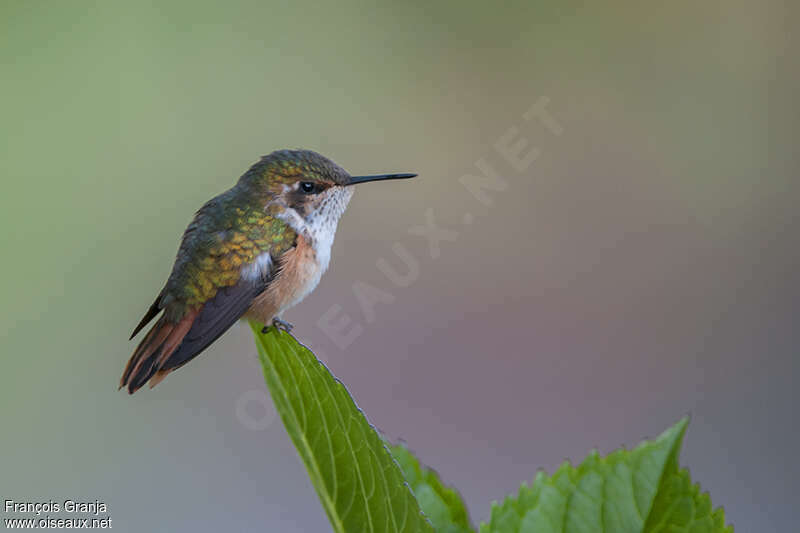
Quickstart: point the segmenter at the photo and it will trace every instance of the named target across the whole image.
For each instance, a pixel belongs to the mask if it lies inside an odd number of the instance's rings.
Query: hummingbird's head
[[[287,221],[295,230],[308,232],[313,236],[323,232],[333,237],[338,221],[345,210],[354,191],[353,185],[372,181],[410,178],[417,175],[409,173],[353,176],[329,159],[313,151],[307,150],[279,150],[261,158],[241,179],[249,187],[265,193],[269,199],[267,205],[281,218]]]

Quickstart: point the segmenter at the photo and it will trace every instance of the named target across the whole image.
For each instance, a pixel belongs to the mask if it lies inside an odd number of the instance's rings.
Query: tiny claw
[[[290,333],[294,326],[291,324],[278,318],[273,318],[270,325],[264,326],[261,331],[262,334],[269,332],[270,328],[274,328],[278,331],[284,331]]]
[[[272,320],[272,326],[278,330],[282,330],[288,333],[290,333],[294,326],[291,324],[279,318],[275,317]]]

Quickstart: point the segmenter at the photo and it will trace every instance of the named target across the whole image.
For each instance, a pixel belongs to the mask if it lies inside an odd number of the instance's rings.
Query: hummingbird
[[[205,203],[196,213],[183,235],[172,270],[165,284],[131,335],[130,341],[158,315],[157,321],[141,340],[125,367],[119,384],[131,394],[149,382],[151,388],[163,380],[165,376],[197,356],[242,317],[288,331],[293,327],[280,318],[283,312],[301,301],[316,287],[329,265],[336,227],[354,192],[353,185],[374,181],[413,178],[416,174],[402,173],[353,176],[329,159],[311,150],[278,150],[264,156],[244,173],[233,187]]]

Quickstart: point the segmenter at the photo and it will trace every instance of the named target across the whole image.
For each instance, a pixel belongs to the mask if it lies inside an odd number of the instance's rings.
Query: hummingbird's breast
[[[296,246],[286,252],[279,258],[275,267],[275,276],[263,293],[257,297],[246,316],[266,324],[285,310],[297,304],[315,289],[330,263],[331,253],[338,222],[352,196],[352,188],[332,188],[311,213],[304,218],[292,209],[287,209],[278,216],[293,228],[297,233]]]
[[[265,290],[254,301],[245,316],[266,324],[285,310],[297,304],[317,286],[327,266],[319,261],[318,255],[314,247],[304,235],[298,235],[296,246],[282,255],[276,266],[276,274]]]

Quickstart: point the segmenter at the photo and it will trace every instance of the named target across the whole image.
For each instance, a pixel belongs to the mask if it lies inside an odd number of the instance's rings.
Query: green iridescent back
[[[211,200],[202,207],[184,234],[172,272],[167,282],[160,304],[167,312],[172,320],[179,319],[189,309],[197,308],[215,296],[221,288],[232,286],[239,282],[243,266],[253,262],[263,253],[269,252],[274,262],[295,244],[296,232],[284,222],[274,216],[277,212],[265,213],[264,202],[254,202],[245,192],[234,188]]]

